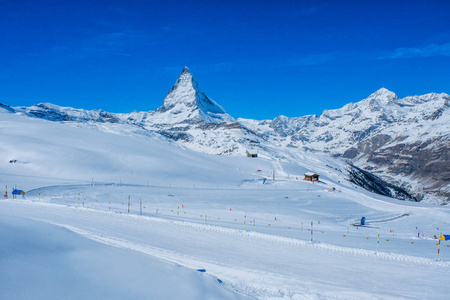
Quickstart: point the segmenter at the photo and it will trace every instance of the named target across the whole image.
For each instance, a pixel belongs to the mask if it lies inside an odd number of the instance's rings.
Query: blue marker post
[[[361,226],[364,226],[365,224],[366,218],[364,217],[362,217],[360,223]]]

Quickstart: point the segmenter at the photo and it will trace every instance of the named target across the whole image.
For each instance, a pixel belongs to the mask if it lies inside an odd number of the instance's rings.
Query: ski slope
[[[450,268],[450,242],[442,242],[438,261],[435,235],[449,232],[449,209],[445,206],[400,201],[375,195],[357,188],[346,181],[342,163],[323,156],[286,154],[284,160],[262,157],[255,159],[202,154],[179,148],[155,136],[145,136],[125,126],[105,124],[104,128],[70,123],[58,123],[26,118],[20,115],[0,114],[0,134],[8,142],[1,145],[0,184],[26,190],[25,197],[2,199],[0,203],[0,232],[1,246],[0,299],[97,299],[101,298],[116,299],[372,299],[442,299],[446,294],[446,284]],[[303,174],[311,170],[321,175],[319,184],[303,181]],[[366,216],[368,227],[356,227],[351,224]],[[9,159],[17,159],[17,163],[9,163]]]

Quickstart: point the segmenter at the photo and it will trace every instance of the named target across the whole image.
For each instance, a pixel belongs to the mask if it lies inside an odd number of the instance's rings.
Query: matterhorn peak
[[[169,92],[165,100],[164,101],[164,105],[166,109],[170,109],[170,106],[173,106],[173,102],[172,104],[171,101],[173,97],[170,97],[172,93],[177,92],[178,94],[182,90],[185,92],[198,92],[198,85],[189,70],[188,67],[185,66],[182,71],[180,76],[178,78],[174,85]]]
[[[235,122],[235,119],[228,115],[222,107],[214,101],[210,99],[203,93],[199,89],[197,83],[187,67],[184,67],[180,75],[166,97],[162,106],[156,111],[165,115],[165,119],[167,123],[201,122],[212,123],[230,123]]]
[[[182,75],[185,74],[189,73],[190,74],[189,70],[187,66],[185,66],[182,71],[181,73]]]

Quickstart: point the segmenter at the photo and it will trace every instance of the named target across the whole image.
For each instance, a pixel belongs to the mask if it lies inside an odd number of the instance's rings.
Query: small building
[[[310,172],[304,174],[304,180],[315,182],[315,181],[319,181],[319,175],[311,172]]]
[[[246,152],[247,157],[255,158],[258,157],[258,153],[253,152],[249,152],[247,149]]]

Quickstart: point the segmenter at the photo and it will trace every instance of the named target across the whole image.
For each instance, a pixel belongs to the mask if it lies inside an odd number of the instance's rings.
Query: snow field
[[[348,247],[376,251],[378,245],[378,251],[426,257],[432,259],[436,257],[437,249],[434,235],[438,236],[448,228],[445,222],[432,221],[433,216],[429,216],[431,222],[426,226],[416,219],[416,214],[420,214],[420,210],[416,213],[413,206],[408,210],[408,214],[412,211],[411,215],[402,216],[407,208],[400,205],[392,205],[391,211],[368,209],[354,201],[346,199],[346,193],[337,193],[320,190],[282,190],[268,189],[262,190],[244,189],[224,190],[202,189],[178,189],[162,187],[103,185],[105,186],[71,186],[69,191],[62,187],[41,189],[41,202],[56,203],[78,208],[85,208],[122,214],[128,214],[128,207],[131,215],[140,215],[142,206],[142,216],[200,224],[235,229],[268,234],[298,239],[305,241],[311,241],[311,222],[313,222],[313,241],[322,242]],[[358,221],[363,214],[369,224],[364,227],[352,226],[351,222]],[[450,256],[450,248],[442,244],[440,258],[444,259]],[[39,201],[38,190],[32,190],[27,195],[27,199]],[[47,193],[54,194],[48,198]],[[130,196],[130,207],[127,203]]]
[[[327,298],[338,294],[344,299],[385,297],[390,298],[439,296],[443,291],[440,281],[430,278],[436,278],[436,274],[448,274],[449,263],[445,260],[437,261],[433,259],[389,252],[378,252],[359,248],[343,247],[323,242],[313,242],[272,234],[176,220],[170,219],[94,210],[86,208],[25,201],[9,200],[1,203],[13,215],[17,214],[63,227],[90,239],[108,245],[149,255],[156,258],[192,269],[206,268],[207,273],[222,280],[225,287],[236,290],[245,295],[266,299],[279,298]],[[423,283],[432,288],[433,292],[425,292],[423,288],[404,283],[417,278]],[[353,239],[353,246],[359,246],[358,239]],[[391,280],[401,282],[394,285]]]

